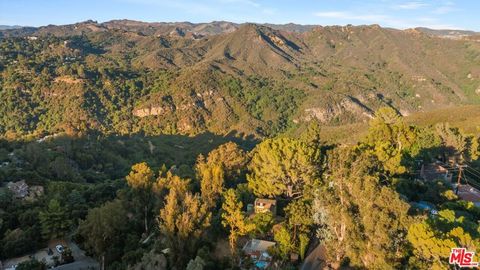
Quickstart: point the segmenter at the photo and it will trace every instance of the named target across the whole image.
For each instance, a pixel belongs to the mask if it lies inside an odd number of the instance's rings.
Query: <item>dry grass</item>
[[[415,113],[405,117],[406,122],[413,125],[424,126],[432,125],[443,122],[448,122],[452,127],[457,127],[467,133],[477,134],[480,133],[480,105],[467,105],[463,106],[460,106],[444,108],[432,111]],[[351,144],[355,143],[368,133],[368,123],[355,123],[338,126],[324,126],[321,130],[321,136],[325,141],[334,143],[334,142]]]
[[[407,122],[413,124],[421,126],[425,126],[435,124],[441,122],[447,122],[454,126],[459,128],[468,133],[475,133],[479,132],[478,128],[480,127],[480,105],[467,105],[465,106],[458,106],[440,109],[432,111],[420,113],[416,113],[406,117]]]

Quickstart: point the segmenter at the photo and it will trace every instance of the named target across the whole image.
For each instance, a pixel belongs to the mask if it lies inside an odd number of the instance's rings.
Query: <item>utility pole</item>
[[[458,169],[459,167],[459,172],[457,180],[457,185],[455,194],[458,195],[458,193],[461,183],[461,179],[463,171],[463,168],[467,165],[459,165],[457,164]]]

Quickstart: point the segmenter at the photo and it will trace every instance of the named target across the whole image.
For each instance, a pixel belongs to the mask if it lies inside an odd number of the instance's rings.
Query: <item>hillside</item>
[[[446,30],[448,29],[440,30],[436,30],[427,28],[419,27],[415,29],[430,35],[446,38],[455,39],[461,39],[466,37],[478,35],[479,33],[473,31],[463,30]]]
[[[458,246],[464,256],[480,253],[480,130],[480,35],[472,32],[434,30],[421,28],[403,30],[384,28],[377,25],[343,26],[285,25],[219,22],[205,23],[148,23],[126,20],[103,22],[87,21],[70,25],[0,29],[0,263],[7,269],[95,269],[118,270],[149,269],[167,270],[284,269],[452,269],[451,258]]]
[[[0,133],[7,137],[47,134],[61,132],[80,134],[93,131],[105,134],[129,134],[141,132],[148,134],[195,134],[206,131],[223,134],[235,131],[241,134],[259,136],[270,136],[314,119],[328,125],[336,125],[368,121],[376,109],[383,106],[390,106],[404,115],[458,105],[478,104],[480,100],[480,42],[469,32],[457,32],[467,37],[450,39],[423,29],[396,30],[376,26],[319,26],[236,24],[228,22],[196,23],[147,23],[124,20],[101,23],[90,21],[69,25],[0,30],[1,103],[6,105],[0,108]]]

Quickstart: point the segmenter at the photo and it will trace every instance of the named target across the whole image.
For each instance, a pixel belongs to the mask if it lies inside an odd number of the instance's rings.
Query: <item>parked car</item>
[[[65,248],[61,245],[56,245],[55,249],[56,247],[56,249],[59,253],[63,253],[64,249]]]

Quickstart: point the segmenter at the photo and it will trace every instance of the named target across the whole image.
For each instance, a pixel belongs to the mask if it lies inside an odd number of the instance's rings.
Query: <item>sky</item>
[[[188,21],[198,23],[224,20],[234,22],[276,23],[280,24],[287,23],[326,25],[347,25],[378,24],[382,26],[402,29],[420,26],[438,29],[460,29],[480,31],[480,0],[455,1],[451,0],[420,0],[416,1],[386,0],[309,0],[181,0],[76,0],[72,1],[64,0],[0,0],[0,25],[42,26],[50,24],[69,24],[91,19],[100,22],[116,19],[127,19],[151,22],[169,22]]]

